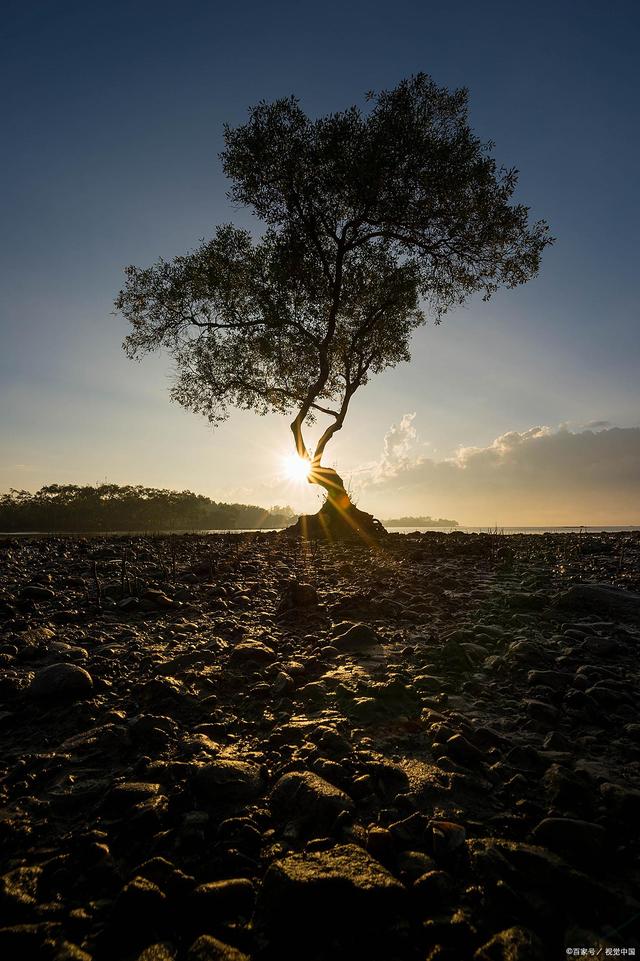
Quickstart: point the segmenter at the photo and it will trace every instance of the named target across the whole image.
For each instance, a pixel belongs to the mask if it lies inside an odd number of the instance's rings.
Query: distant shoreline
[[[385,527],[412,527],[416,528],[420,527],[437,528],[441,527],[446,528],[457,528],[459,525],[457,521],[444,518],[433,518],[429,516],[421,516],[415,517],[405,516],[400,518],[390,519],[385,519],[381,521]]]

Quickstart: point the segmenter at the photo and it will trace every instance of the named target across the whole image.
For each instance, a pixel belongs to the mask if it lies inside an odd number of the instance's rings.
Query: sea
[[[389,533],[411,534],[432,532],[445,533],[490,534],[509,535],[532,534],[582,534],[636,532],[640,530],[640,526],[629,525],[615,526],[534,526],[514,527],[497,525],[478,527],[386,527]],[[53,537],[58,536],[73,537],[123,536],[156,534],[169,535],[198,534],[202,535],[215,534],[273,533],[280,529],[266,529],[188,530],[142,530],[120,531],[59,531],[39,532],[30,531],[10,532],[0,532],[0,537]]]

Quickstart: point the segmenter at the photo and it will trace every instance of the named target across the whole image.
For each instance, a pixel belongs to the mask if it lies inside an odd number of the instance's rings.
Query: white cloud
[[[379,511],[453,516],[465,524],[489,523],[497,519],[503,524],[585,523],[612,524],[640,523],[640,428],[607,427],[572,431],[567,427],[536,426],[524,431],[508,431],[485,447],[460,447],[453,457],[439,461],[423,456],[410,455],[417,434],[413,423],[414,415],[406,415],[399,427],[395,427],[387,434],[380,462],[359,479],[363,492],[359,502]]]

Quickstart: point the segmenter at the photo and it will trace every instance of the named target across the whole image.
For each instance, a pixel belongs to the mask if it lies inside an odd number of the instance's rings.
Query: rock
[[[157,932],[163,929],[166,923],[167,897],[157,885],[142,877],[136,877],[122,888],[113,906],[112,929],[115,936],[123,928],[129,928],[132,934],[135,928],[135,941],[145,937],[150,931]]]
[[[189,905],[191,916],[203,924],[236,921],[240,918],[249,919],[253,912],[255,901],[255,890],[253,885],[249,880],[242,878],[211,882],[199,885],[194,891]]]
[[[0,928],[0,956],[5,961],[24,961],[31,958],[44,959],[44,961],[92,961],[92,957],[78,946],[62,938],[60,934],[61,924],[44,922],[46,923],[26,924]]]
[[[52,589],[36,584],[28,584],[21,590],[20,595],[23,600],[44,601],[52,601],[55,597],[55,593]]]
[[[350,929],[359,937],[390,925],[406,902],[406,890],[388,871],[355,844],[336,845],[331,850],[291,855],[272,864],[266,873],[259,899],[260,920],[276,934],[283,935],[285,926],[292,935],[301,929],[313,933]],[[366,925],[365,930],[358,932],[357,925]]]
[[[445,907],[452,899],[454,892],[454,887],[451,875],[441,870],[430,869],[415,879],[412,888],[415,901],[423,911],[436,912]]]
[[[544,819],[536,825],[532,832],[532,837],[535,843],[549,848],[566,857],[570,861],[588,866],[600,859],[605,848],[606,832],[600,825],[576,819],[553,817]]]
[[[446,755],[461,764],[475,766],[481,763],[483,759],[483,753],[465,737],[459,733],[448,738],[444,746],[444,751]]]
[[[159,783],[135,782],[124,782],[114,786],[109,795],[105,801],[105,806],[111,811],[122,813],[127,809],[140,802],[154,797],[158,795],[160,788]]]
[[[93,689],[93,679],[89,672],[79,666],[68,663],[57,663],[41,669],[37,672],[30,685],[29,692],[34,699],[45,701],[71,701],[89,696]]]
[[[281,614],[297,610],[307,610],[317,608],[319,601],[317,592],[313,586],[307,583],[302,583],[292,580],[286,587],[281,596],[276,613]]]
[[[146,947],[138,956],[136,961],[174,961],[178,950],[168,942],[159,942]]]
[[[258,796],[263,792],[264,788],[259,768],[255,765],[244,761],[226,759],[223,758],[203,764],[195,774],[192,780],[193,789],[200,796],[213,803],[224,803],[236,801],[248,801]]]
[[[17,867],[4,874],[0,879],[0,904],[3,920],[18,920],[29,915],[30,909],[36,906],[42,875],[42,867],[33,865]]]
[[[197,938],[190,947],[186,953],[186,961],[250,961],[249,956],[235,947],[223,942],[212,936],[204,934]]]
[[[144,599],[150,602],[155,606],[161,608],[172,608],[176,606],[175,601],[166,595],[163,591],[155,589],[147,589],[142,596]]]
[[[249,663],[268,664],[275,660],[275,654],[274,650],[263,643],[258,641],[246,641],[238,644],[232,649],[230,659],[232,663]]]
[[[338,650],[347,650],[373,646],[379,644],[380,640],[375,630],[366,624],[360,623],[355,624],[348,622],[342,622],[334,627],[333,638],[333,643]]]
[[[474,953],[473,957],[474,961],[546,961],[542,943],[534,933],[522,927],[512,927],[498,933]]]
[[[319,832],[331,829],[339,815],[344,811],[351,812],[354,806],[352,799],[343,791],[316,774],[307,771],[303,772],[294,771],[283,775],[275,784],[271,793],[271,807],[276,814],[290,820],[297,820]]]
[[[428,827],[431,833],[433,852],[436,857],[446,856],[460,849],[464,844],[466,837],[466,831],[463,826],[454,822],[442,820],[433,820],[429,822]]]
[[[599,614],[608,614],[623,619],[634,621],[640,620],[640,593],[619,589],[606,584],[592,583],[579,583],[571,586],[568,590],[557,595],[554,601],[554,606],[560,610],[590,611]]]

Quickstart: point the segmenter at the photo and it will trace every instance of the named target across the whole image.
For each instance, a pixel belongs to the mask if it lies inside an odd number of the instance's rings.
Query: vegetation
[[[14,490],[0,497],[0,531],[8,532],[27,531],[129,531],[257,529],[286,527],[296,519],[289,507],[266,510],[257,506],[217,503],[204,496],[185,491],[180,492],[133,486],[119,486],[111,483],[95,486],[55,485],[44,486],[36,493]]]
[[[406,516],[398,518],[385,520],[384,523],[390,527],[458,527],[458,522],[454,520],[442,518],[433,518],[429,516],[408,517]]]
[[[191,253],[144,268],[131,267],[115,304],[132,328],[123,346],[133,359],[162,347],[172,356],[178,376],[171,391],[174,401],[217,422],[227,417],[229,408],[295,415],[291,425],[297,454],[309,463],[308,480],[328,491],[321,527],[366,527],[368,517],[352,505],[339,474],[321,464],[327,443],[343,426],[353,395],[375,374],[409,359],[410,334],[430,316],[437,324],[445,313],[478,292],[487,298],[501,286],[516,287],[537,274],[542,252],[551,241],[545,221],[529,224],[527,206],[511,202],[517,183],[517,170],[500,168],[489,153],[493,145],[476,138],[468,123],[468,91],[444,89],[422,73],[390,90],[368,95],[367,104],[311,120],[294,97],[252,107],[246,124],[225,130],[224,171],[231,180],[230,199],[249,208],[266,225],[261,238],[229,224],[217,228],[213,237]],[[330,422],[311,451],[304,440],[303,426],[320,416]]]

